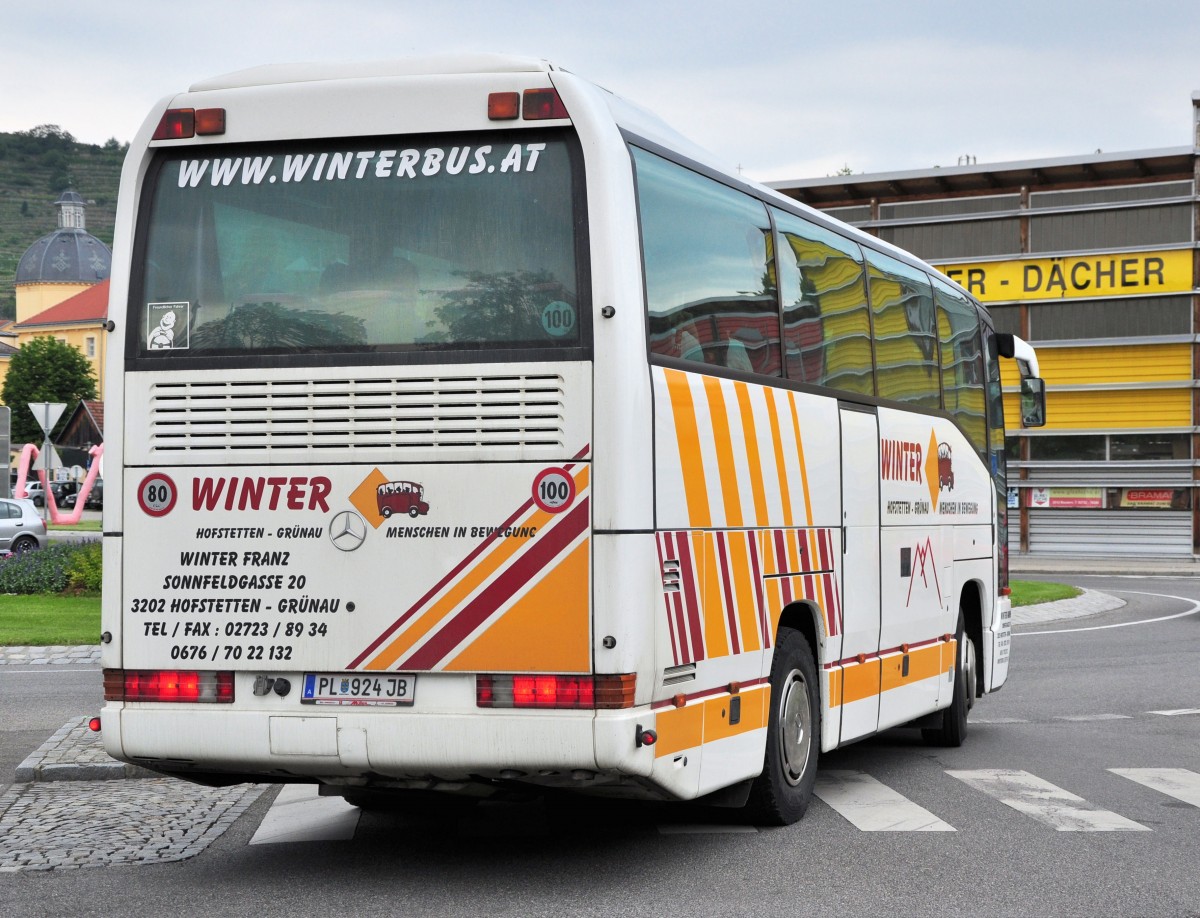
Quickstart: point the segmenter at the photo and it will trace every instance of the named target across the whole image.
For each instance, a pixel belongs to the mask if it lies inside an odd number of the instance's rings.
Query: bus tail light
[[[637,674],[571,675],[533,674],[511,675],[477,675],[477,706],[489,708],[593,709],[617,709],[633,707]]]
[[[203,703],[230,703],[234,701],[234,673],[225,671],[215,672],[172,670],[123,670],[107,669],[103,671],[105,701],[137,701]]]
[[[569,115],[557,91],[552,88],[525,90],[523,96],[522,114],[525,120],[568,119]]]
[[[216,108],[195,110],[188,108],[167,110],[163,115],[153,135],[153,140],[170,140],[187,139],[197,135],[219,135],[225,133],[225,108]]]

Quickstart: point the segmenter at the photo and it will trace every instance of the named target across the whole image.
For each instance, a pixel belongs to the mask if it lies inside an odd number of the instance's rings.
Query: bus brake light
[[[477,707],[493,708],[588,709],[615,709],[633,707],[636,674],[572,675],[532,674],[512,675],[477,675]]]
[[[203,703],[230,703],[234,701],[234,676],[232,672],[216,672],[165,670],[104,670],[104,698],[109,701],[137,701]]]

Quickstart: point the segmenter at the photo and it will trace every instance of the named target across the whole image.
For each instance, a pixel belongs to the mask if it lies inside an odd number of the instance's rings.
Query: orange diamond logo
[[[350,495],[350,500],[353,505],[372,526],[377,529],[384,521],[384,517],[379,513],[377,495],[379,486],[386,483],[389,479],[376,467]]]
[[[938,444],[935,431],[931,430],[931,436],[924,463],[925,476],[931,499],[931,508],[936,510],[940,491],[940,485],[938,455]]]

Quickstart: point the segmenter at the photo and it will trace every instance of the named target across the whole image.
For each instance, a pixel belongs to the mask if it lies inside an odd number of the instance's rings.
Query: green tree
[[[97,395],[96,382],[90,362],[77,348],[50,337],[38,337],[22,345],[13,356],[0,395],[11,410],[11,444],[16,445],[27,443],[42,444],[43,434],[27,404],[42,402],[61,402],[68,406],[58,424],[61,429],[79,401],[95,399]]]

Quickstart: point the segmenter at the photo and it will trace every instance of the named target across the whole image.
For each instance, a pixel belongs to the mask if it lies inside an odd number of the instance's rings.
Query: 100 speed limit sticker
[[[172,510],[177,500],[177,489],[172,479],[163,473],[152,473],[144,478],[138,487],[137,496],[139,505],[144,512],[153,517],[163,517]]]
[[[571,505],[575,496],[575,481],[569,472],[560,468],[549,468],[543,470],[535,477],[533,485],[533,500],[542,511],[550,513],[560,513]]]

